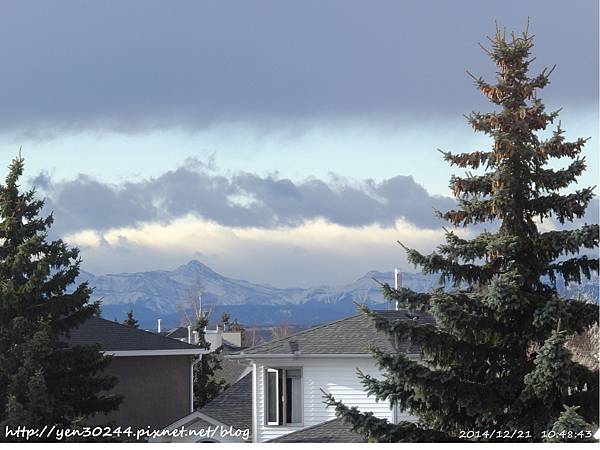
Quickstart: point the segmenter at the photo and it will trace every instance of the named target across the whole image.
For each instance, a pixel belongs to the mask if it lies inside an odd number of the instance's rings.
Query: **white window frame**
[[[279,426],[280,413],[279,402],[280,393],[279,392],[279,369],[268,368],[266,369],[265,384],[265,413],[266,411],[265,418],[267,425],[272,426]],[[274,372],[275,377],[276,413],[276,421],[269,421],[269,401],[270,403],[269,394],[269,374]]]
[[[296,366],[280,366],[275,368],[271,367],[265,368],[265,374],[264,378],[265,383],[264,390],[264,409],[265,413],[264,418],[266,426],[281,427],[296,427],[303,426],[304,422],[304,395],[303,368]],[[279,383],[285,383],[285,374],[287,370],[300,370],[300,407],[301,413],[300,422],[287,423],[283,422],[286,417],[286,412],[282,410],[288,408],[285,399],[280,398],[283,393],[279,390]],[[268,373],[276,373],[276,393],[277,397],[276,408],[276,422],[269,422],[268,419],[269,415],[268,378]],[[283,380],[280,374],[281,370],[283,373]],[[282,423],[280,424],[280,418]]]

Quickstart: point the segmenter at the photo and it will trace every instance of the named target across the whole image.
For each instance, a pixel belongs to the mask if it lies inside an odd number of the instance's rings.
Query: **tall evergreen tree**
[[[127,318],[123,321],[123,325],[135,328],[139,327],[138,321],[134,318],[133,314],[133,310],[131,310],[127,312]]]
[[[201,359],[194,367],[194,407],[197,409],[201,408],[218,395],[229,386],[227,382],[216,375],[216,372],[222,369],[222,348],[218,348],[211,352],[204,354]],[[205,329],[208,324],[209,319],[207,314],[200,314],[196,322],[195,330],[198,334],[198,340],[197,345],[203,349],[210,350],[210,344],[205,337]]]
[[[49,241],[47,234],[54,217],[39,217],[44,201],[36,200],[34,190],[20,193],[18,182],[24,167],[23,158],[13,160],[4,186],[0,186],[0,428],[22,426],[31,428],[55,425],[70,427],[99,412],[108,412],[117,408],[120,398],[107,393],[116,383],[116,378],[100,373],[111,360],[101,354],[97,346],[69,347],[66,343],[69,331],[99,312],[99,303],[89,303],[91,290],[87,283],[80,284],[72,292],[68,291],[78,275],[80,263],[77,249],[68,247],[62,240]]]
[[[429,312],[437,325],[422,325],[410,320],[387,321],[366,310],[374,319],[377,327],[398,342],[409,340],[420,347],[421,361],[412,360],[401,354],[386,354],[374,348],[373,355],[384,375],[381,379],[359,374],[369,394],[380,400],[388,400],[416,416],[419,422],[394,424],[347,407],[328,395],[326,401],[365,438],[379,442],[460,440],[462,431],[475,430],[474,440],[539,441],[548,437],[545,431],[565,429],[566,424],[576,424],[586,430],[590,423],[598,424],[598,372],[574,362],[564,345],[566,336],[583,331],[598,321],[598,305],[558,297],[556,286],[557,277],[568,283],[577,283],[598,269],[598,259],[579,254],[581,249],[596,249],[599,241],[598,224],[559,231],[539,231],[537,222],[553,217],[562,224],[581,218],[594,195],[591,187],[564,192],[585,170],[585,159],[580,154],[586,139],[567,142],[559,123],[551,138],[541,139],[537,134],[558,119],[558,111],[547,112],[537,93],[549,83],[549,70],[530,78],[532,38],[527,32],[509,39],[498,29],[488,54],[498,68],[494,85],[476,77],[475,86],[498,108],[491,113],[472,112],[467,118],[472,127],[494,139],[491,150],[457,154],[443,152],[444,159],[456,167],[483,171],[452,177],[449,184],[458,202],[457,209],[437,214],[455,227],[491,222],[496,232],[485,231],[470,240],[446,230],[446,242],[429,256],[405,247],[410,262],[422,267],[424,273],[440,273],[440,282],[454,284],[428,293],[416,293],[406,288],[394,289],[384,284],[384,295],[409,310]],[[548,168],[551,159],[567,158],[572,161],[563,169]],[[504,434],[490,434],[494,429]]]

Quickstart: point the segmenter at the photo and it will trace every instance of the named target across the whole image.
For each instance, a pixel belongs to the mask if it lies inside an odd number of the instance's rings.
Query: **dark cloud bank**
[[[441,224],[434,216],[433,207],[443,210],[453,207],[454,201],[449,198],[429,195],[426,190],[409,176],[397,176],[378,183],[368,179],[355,184],[334,177],[328,182],[313,178],[298,183],[272,175],[264,176],[248,173],[221,175],[195,160],[189,160],[189,164],[155,178],[118,185],[106,184],[83,174],[70,181],[55,182],[46,174],[42,173],[32,181],[40,196],[46,196],[46,211],[54,210],[56,221],[55,232],[66,233],[87,229],[105,230],[114,227],[132,226],[149,221],[167,222],[187,214],[192,214],[225,226],[270,228],[299,225],[308,220],[322,218],[339,225],[358,227],[372,224],[391,225],[399,218],[403,218],[420,228],[437,228]]]
[[[27,128],[43,135],[44,128],[112,128],[127,131],[166,126],[203,127],[215,121],[240,120],[288,120],[350,116],[376,120],[402,120],[468,112],[473,108],[490,108],[464,71],[493,76],[493,65],[476,44],[494,32],[494,19],[509,29],[523,30],[529,15],[537,40],[535,69],[559,64],[543,97],[557,105],[592,106],[598,103],[598,2],[590,1],[507,0],[503,1],[385,0],[375,2],[350,0],[258,1],[178,1],[130,0],[115,2],[49,1],[3,2],[0,17],[0,99],[0,129]]]
[[[186,165],[153,178],[119,185],[107,184],[81,173],[74,180],[55,182],[45,172],[30,181],[45,199],[45,212],[54,211],[56,221],[53,232],[60,235],[85,229],[106,230],[111,228],[133,226],[146,222],[168,222],[189,214],[226,226],[271,228],[300,225],[307,221],[321,218],[341,226],[358,227],[374,224],[389,226],[399,219],[403,219],[419,228],[437,229],[446,224],[435,217],[434,208],[443,211],[456,207],[452,198],[431,195],[410,176],[398,176],[378,182],[371,180],[352,182],[334,176],[328,181],[311,178],[298,182],[272,175],[262,176],[244,172],[227,175],[218,174],[211,166],[190,158]],[[588,209],[586,216],[578,222],[598,223],[598,199],[594,198]]]

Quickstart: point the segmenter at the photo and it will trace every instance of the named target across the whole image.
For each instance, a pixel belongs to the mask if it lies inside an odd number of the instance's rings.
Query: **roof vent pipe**
[[[161,319],[158,319],[157,322],[157,331],[160,335],[161,331]]]
[[[191,344],[191,334],[192,336],[191,327],[192,329],[191,325],[188,325],[187,330],[188,328],[188,343]]]

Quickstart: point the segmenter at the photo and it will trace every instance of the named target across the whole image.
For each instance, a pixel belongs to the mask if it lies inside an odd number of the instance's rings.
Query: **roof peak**
[[[287,336],[254,346],[244,350],[239,354],[244,354],[244,352],[258,348],[267,345],[272,344],[276,344],[294,337],[308,333],[318,329],[338,323],[361,315],[363,313],[358,313],[353,315],[330,322],[323,323],[297,332]]]
[[[390,338],[384,333],[377,330],[368,314],[359,312],[357,314],[310,328],[279,339],[258,345],[231,356],[235,358],[251,357],[255,355],[328,355],[333,354],[348,355],[369,354],[369,348],[374,346],[391,351],[398,351]],[[408,311],[403,310],[372,310],[373,313],[382,315],[390,320],[403,319]],[[426,314],[419,314],[415,313],[414,317],[405,317],[417,319],[423,323],[435,323],[432,317]],[[410,352],[411,348],[410,343],[402,346],[402,351]]]

